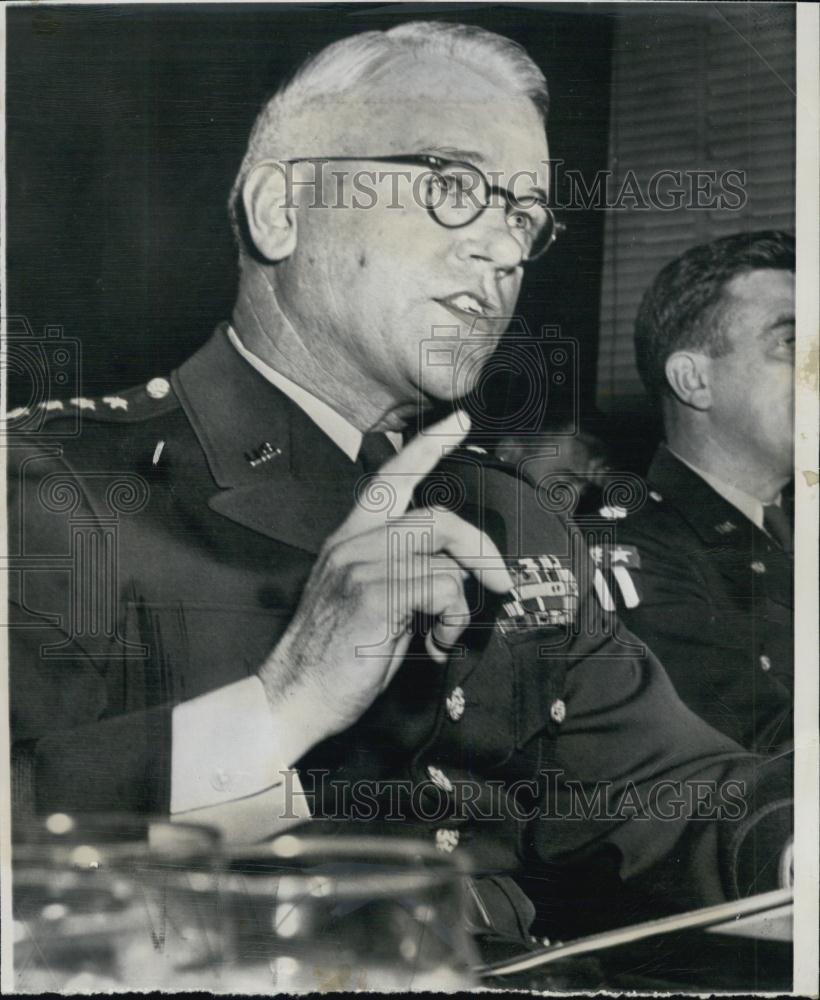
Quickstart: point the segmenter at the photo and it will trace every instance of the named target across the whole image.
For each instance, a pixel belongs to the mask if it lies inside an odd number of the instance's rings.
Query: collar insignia
[[[275,447],[269,442],[265,441],[263,444],[249,452],[245,453],[245,457],[251,467],[255,468],[273,459],[282,453],[281,448]]]

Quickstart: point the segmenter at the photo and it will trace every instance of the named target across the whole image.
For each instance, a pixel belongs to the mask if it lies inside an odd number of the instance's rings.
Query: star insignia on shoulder
[[[3,419],[7,421],[14,420],[28,415],[30,411],[28,407],[23,406],[19,406],[7,412]]]

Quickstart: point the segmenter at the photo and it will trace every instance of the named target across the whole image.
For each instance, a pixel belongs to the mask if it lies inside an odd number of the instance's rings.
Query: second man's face
[[[297,247],[279,271],[279,287],[292,320],[349,358],[366,379],[387,389],[397,403],[417,403],[420,398],[454,399],[473,388],[515,310],[522,277],[522,249],[508,225],[500,197],[468,226],[452,230],[441,226],[431,217],[420,196],[428,168],[360,160],[325,165],[322,180],[323,208],[308,184],[297,188]],[[366,157],[424,153],[474,163],[498,186],[510,188],[519,197],[548,189],[548,151],[542,121],[529,99],[514,98],[469,69],[442,59],[411,59],[390,67],[390,71],[305,116],[318,124],[299,155]]]
[[[724,294],[727,310],[724,321],[731,348],[725,355],[711,360],[713,414],[722,434],[729,441],[736,441],[739,454],[749,453],[752,448],[757,462],[790,478],[794,440],[795,276],[791,271],[760,269],[736,277],[728,284]]]

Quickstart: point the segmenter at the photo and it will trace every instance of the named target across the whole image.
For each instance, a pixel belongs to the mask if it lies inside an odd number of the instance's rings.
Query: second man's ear
[[[697,410],[709,410],[712,404],[712,393],[710,381],[710,359],[704,354],[694,351],[677,351],[670,355],[665,364],[665,373],[667,382],[675,396],[680,402]]]
[[[242,196],[249,235],[258,252],[268,261],[277,262],[285,259],[292,254],[296,246],[296,215],[291,196],[291,187],[285,166],[277,162],[265,160],[255,165],[246,177],[242,189]]]

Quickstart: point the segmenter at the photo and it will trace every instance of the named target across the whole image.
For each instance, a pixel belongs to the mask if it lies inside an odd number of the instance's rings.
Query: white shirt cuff
[[[288,747],[280,745],[264,688],[258,677],[252,676],[176,706],[172,711],[171,816],[175,820],[207,823],[220,829],[227,840],[253,842],[311,817],[296,771],[291,770]]]

